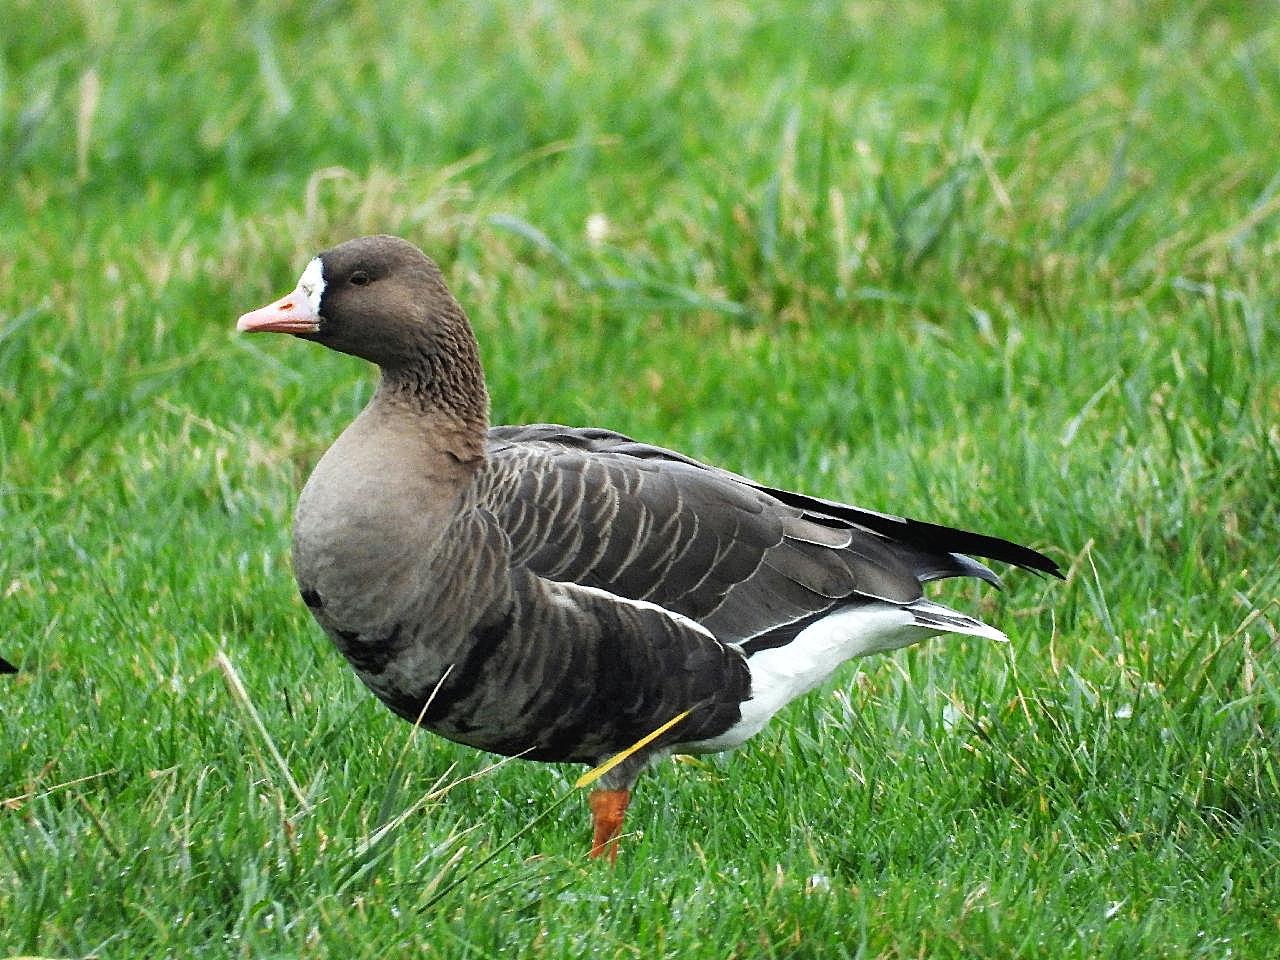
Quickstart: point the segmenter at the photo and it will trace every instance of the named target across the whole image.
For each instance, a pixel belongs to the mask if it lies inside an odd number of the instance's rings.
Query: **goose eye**
[[[350,275],[349,281],[352,285],[359,286],[363,286],[368,285],[371,281],[369,274],[363,271],[357,271]]]

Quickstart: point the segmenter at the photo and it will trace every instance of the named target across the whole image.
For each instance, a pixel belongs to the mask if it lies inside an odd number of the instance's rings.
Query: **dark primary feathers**
[[[395,712],[462,743],[532,759],[600,762],[689,708],[692,715],[646,751],[725,749],[751,736],[785,703],[820,682],[845,660],[947,632],[1002,638],[998,630],[923,597],[922,583],[950,576],[999,580],[969,553],[1060,577],[1057,565],[1045,555],[1006,540],[868,510],[771,487],[604,429],[543,425],[489,427],[483,377],[471,328],[433,263],[402,239],[375,236],[345,243],[314,259],[291,294],[240,319],[240,330],[290,332],[379,364],[383,378],[371,403],[320,460],[300,497],[294,530],[294,565],[303,599],[366,684]],[[615,785],[629,786],[638,762],[614,774]]]

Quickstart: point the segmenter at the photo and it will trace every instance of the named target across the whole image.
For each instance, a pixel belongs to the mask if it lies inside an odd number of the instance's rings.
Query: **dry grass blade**
[[[588,771],[575,781],[574,787],[580,789],[593,783],[634,754],[680,723],[702,704],[698,704],[682,712],[666,722],[630,746],[616,754],[604,763]]]
[[[8,809],[18,809],[25,803],[36,798],[46,796],[56,791],[81,784],[117,773],[116,768],[111,769],[60,783],[40,791],[35,790],[0,800],[0,807]]]
[[[292,775],[282,755],[276,746],[258,712],[251,701],[235,667],[224,651],[218,651],[215,659],[223,675],[229,691],[236,702],[250,719],[279,770],[289,789],[306,814],[312,810],[310,804]]]

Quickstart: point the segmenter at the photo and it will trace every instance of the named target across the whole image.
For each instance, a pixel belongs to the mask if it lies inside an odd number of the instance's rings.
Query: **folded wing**
[[[897,517],[759,485],[746,478],[609,431],[546,425],[492,428],[489,433],[489,463],[480,495],[511,537],[512,559],[544,578],[598,588],[629,599],[654,603],[700,622],[722,641],[742,645],[747,652],[787,643],[800,629],[842,604],[861,599],[908,605],[922,596],[921,582],[945,577],[972,576],[999,584],[992,571],[959,551],[966,551],[1059,576],[1056,564],[1038,552],[1001,539]]]

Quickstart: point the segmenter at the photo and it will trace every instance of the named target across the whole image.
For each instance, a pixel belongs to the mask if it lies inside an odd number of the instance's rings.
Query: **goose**
[[[730,750],[756,734],[787,703],[819,686],[846,660],[900,648],[943,633],[1006,640],[1000,630],[923,596],[924,582],[968,576],[999,586],[997,575],[969,554],[1061,578],[1056,561],[1019,543],[779,489],[607,429],[556,425],[490,426],[488,397],[475,334],[435,263],[407,240],[383,235],[345,241],[310,260],[290,294],[238,318],[238,331],[286,333],[371,362],[381,370],[373,398],[319,460],[297,499],[291,555],[301,599],[365,685],[395,714],[450,740],[496,754],[541,761],[599,765],[644,741],[600,778],[587,799],[593,822],[590,856],[616,860],[623,819],[638,774],[658,757]]]

